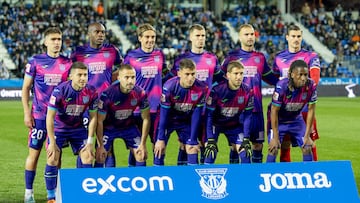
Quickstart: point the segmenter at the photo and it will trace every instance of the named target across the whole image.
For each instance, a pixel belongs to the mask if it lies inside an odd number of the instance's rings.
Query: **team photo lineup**
[[[76,157],[74,168],[98,168],[164,166],[171,136],[176,136],[177,159],[173,165],[183,166],[188,165],[215,164],[219,153],[225,153],[229,164],[249,164],[283,162],[291,162],[291,150],[300,150],[304,162],[318,161],[316,142],[320,137],[318,131],[316,118],[317,88],[321,76],[325,76],[320,55],[303,43],[303,31],[299,24],[283,24],[284,50],[267,49],[267,53],[258,50],[259,27],[249,22],[241,23],[236,29],[238,41],[236,45],[228,44],[226,50],[220,53],[209,47],[209,40],[215,40],[219,48],[226,42],[225,38],[213,36],[209,39],[210,26],[204,21],[193,21],[187,25],[186,30],[179,41],[188,41],[178,48],[179,53],[171,55],[168,48],[162,47],[168,39],[162,38],[161,30],[153,20],[136,24],[130,37],[138,44],[122,54],[121,45],[115,44],[113,34],[109,31],[103,18],[92,18],[82,25],[85,42],[69,47],[67,32],[57,25],[42,26],[41,41],[42,51],[29,57],[23,68],[23,80],[21,100],[25,126],[28,130],[28,152],[25,163],[24,177],[25,181],[24,203],[35,203],[34,190],[35,177],[44,173],[47,203],[56,203],[57,175],[64,157],[62,151],[68,147]],[[116,145],[115,140],[122,140],[125,144],[128,154],[120,159],[127,159],[127,165],[121,165],[116,162],[116,151],[125,146]],[[262,92],[265,83],[274,89],[269,103],[265,103]],[[218,141],[222,135],[226,138],[229,151],[219,150]],[[42,150],[46,155],[46,166],[38,166]],[[46,168],[39,172],[36,167]]]

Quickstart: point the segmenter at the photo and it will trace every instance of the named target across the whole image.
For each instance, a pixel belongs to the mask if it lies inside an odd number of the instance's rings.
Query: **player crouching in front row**
[[[237,151],[242,164],[243,163],[250,163],[251,153],[251,147],[249,138],[250,136],[251,116],[254,105],[254,96],[253,92],[246,84],[242,83],[244,76],[244,67],[239,61],[232,61],[228,63],[226,76],[228,80],[213,87],[207,102],[207,141],[205,149],[205,164],[214,164],[218,150],[217,143],[218,137],[220,133],[224,133],[233,151]],[[240,124],[240,115],[242,112],[244,116],[244,123]]]
[[[275,162],[278,151],[285,135],[289,135],[292,142],[292,146],[302,146],[303,161],[312,161],[312,156],[311,151],[313,143],[310,137],[310,132],[315,113],[315,104],[317,101],[316,83],[308,77],[308,65],[302,60],[295,60],[290,66],[288,77],[281,80],[277,83],[274,93],[273,93],[270,117],[271,121],[271,128],[268,134],[269,136],[269,142],[267,162]],[[308,104],[308,115],[306,125],[301,115],[302,108]]]

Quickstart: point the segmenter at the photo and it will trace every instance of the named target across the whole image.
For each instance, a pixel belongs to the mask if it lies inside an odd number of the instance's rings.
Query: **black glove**
[[[212,138],[213,139],[208,139],[207,144],[204,151],[204,155],[205,157],[212,156],[213,160],[214,159],[218,151],[218,148],[216,140]]]
[[[250,142],[249,138],[244,138],[244,139],[239,149],[239,153],[243,148],[244,150],[245,148],[246,156],[249,157],[252,155],[252,151]]]

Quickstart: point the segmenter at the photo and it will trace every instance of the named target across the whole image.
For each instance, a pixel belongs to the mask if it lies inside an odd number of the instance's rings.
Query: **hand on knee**
[[[84,164],[92,164],[93,160],[94,160],[94,156],[91,152],[87,151],[81,151],[80,155],[81,161]]]

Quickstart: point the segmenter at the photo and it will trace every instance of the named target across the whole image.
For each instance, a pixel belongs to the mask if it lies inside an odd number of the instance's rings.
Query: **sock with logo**
[[[136,160],[134,155],[132,154],[134,153],[129,152],[128,161],[128,165],[129,167],[133,167],[136,166]]]
[[[252,150],[252,163],[262,163],[263,156],[262,151],[258,150]]]
[[[250,161],[250,157],[247,157],[246,155],[246,151],[244,150],[245,151],[241,151],[239,154],[239,158],[241,162],[241,164],[250,163],[252,163]]]
[[[115,156],[111,155],[112,156],[107,156],[107,157],[105,161],[105,166],[106,168],[111,167],[115,167],[116,165],[116,163]]]
[[[104,168],[104,163],[99,163],[95,161],[94,166],[94,168]]]
[[[34,179],[36,175],[36,171],[25,170],[25,183],[26,189],[33,189],[33,185]]]
[[[317,152],[317,150],[315,144],[312,148],[313,161],[318,161]]]
[[[47,164],[46,163],[45,174],[44,174],[46,186],[47,192],[47,198],[50,199],[55,199],[55,192],[57,181],[57,177],[58,171],[57,166],[51,166]]]
[[[268,163],[272,163],[276,162],[276,156],[268,154],[267,157],[266,163],[267,162]]]
[[[229,157],[229,163],[232,164],[238,164],[240,163],[239,156],[238,152],[235,150],[230,150]]]
[[[186,150],[185,150],[179,148],[178,156],[177,165],[187,165],[187,155]]]
[[[286,149],[281,149],[280,152],[280,162],[291,162],[290,148]]]
[[[138,167],[141,166],[146,166],[146,162],[145,161],[141,162],[136,161],[136,165],[134,165]]]
[[[154,165],[157,166],[163,166],[164,164],[165,155],[161,155],[161,156],[160,160],[159,158],[154,156]]]
[[[311,154],[307,154],[309,155],[303,155],[303,160],[304,162],[309,161],[313,161],[313,155]]]
[[[200,161],[199,159],[200,164],[204,164],[205,159],[204,150],[205,152],[205,147],[201,146],[200,149]]]
[[[198,154],[187,154],[187,160],[188,160],[187,164],[190,165],[197,165],[199,164],[198,159]]]

